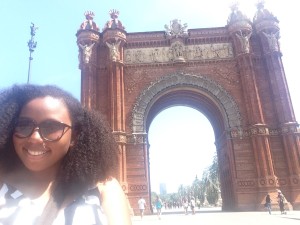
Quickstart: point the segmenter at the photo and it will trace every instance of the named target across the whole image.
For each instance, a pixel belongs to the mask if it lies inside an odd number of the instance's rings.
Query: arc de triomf
[[[193,107],[203,113],[209,120],[214,130],[215,142],[219,165],[222,201],[222,209],[227,211],[258,210],[262,208],[265,196],[269,192],[274,199],[278,188],[284,193],[290,207],[300,210],[300,136],[291,101],[281,56],[279,41],[279,20],[259,3],[252,22],[236,6],[232,7],[226,26],[213,28],[187,29],[187,25],[176,19],[165,25],[164,31],[127,33],[122,23],[118,18],[119,12],[115,10],[110,11],[111,18],[105,25],[101,33],[94,19],[94,14],[89,11],[85,13],[86,19],[81,25],[76,35],[79,49],[79,67],[81,71],[81,101],[83,105],[98,110],[105,115],[111,126],[119,147],[120,174],[119,179],[134,211],[138,211],[137,202],[139,197],[143,196],[150,203],[149,145],[147,135],[151,122],[158,113],[170,106],[181,105]]]

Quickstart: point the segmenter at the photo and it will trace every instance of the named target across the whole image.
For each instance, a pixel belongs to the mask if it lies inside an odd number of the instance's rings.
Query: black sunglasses
[[[16,123],[15,126],[14,131],[14,135],[19,138],[26,138],[31,136],[36,129],[39,133],[40,137],[45,141],[56,141],[60,140],[65,133],[70,129],[72,129],[72,127],[64,123],[53,120],[46,120],[38,124],[37,123],[37,122],[32,119],[26,118],[19,118]]]

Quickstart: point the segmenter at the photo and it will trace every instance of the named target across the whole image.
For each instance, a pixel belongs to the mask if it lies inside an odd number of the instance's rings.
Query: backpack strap
[[[36,225],[51,225],[57,216],[60,209],[60,208],[56,202],[54,201],[53,196],[50,196],[50,197],[41,215],[37,220],[35,224]]]

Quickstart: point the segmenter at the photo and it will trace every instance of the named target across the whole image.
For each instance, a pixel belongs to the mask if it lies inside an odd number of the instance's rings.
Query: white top
[[[141,198],[140,200],[139,198],[138,205],[139,205],[139,209],[145,209],[146,202],[145,199]]]
[[[32,200],[25,196],[17,189],[7,184],[3,184],[0,190],[0,225],[33,225],[35,220],[41,215],[46,204],[44,202],[36,200]],[[100,200],[100,195],[97,188],[90,190],[84,195],[77,199],[62,210],[61,209],[53,223],[53,225],[106,225],[107,221],[105,216],[102,211]]]

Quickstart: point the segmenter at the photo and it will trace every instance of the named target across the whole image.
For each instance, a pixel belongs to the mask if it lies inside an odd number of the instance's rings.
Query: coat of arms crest
[[[169,26],[167,25],[164,26],[166,30],[166,34],[169,36],[174,36],[176,38],[180,36],[183,36],[187,34],[186,27],[187,29],[187,23],[186,23],[182,25],[180,20],[176,19],[175,19],[171,21]]]

